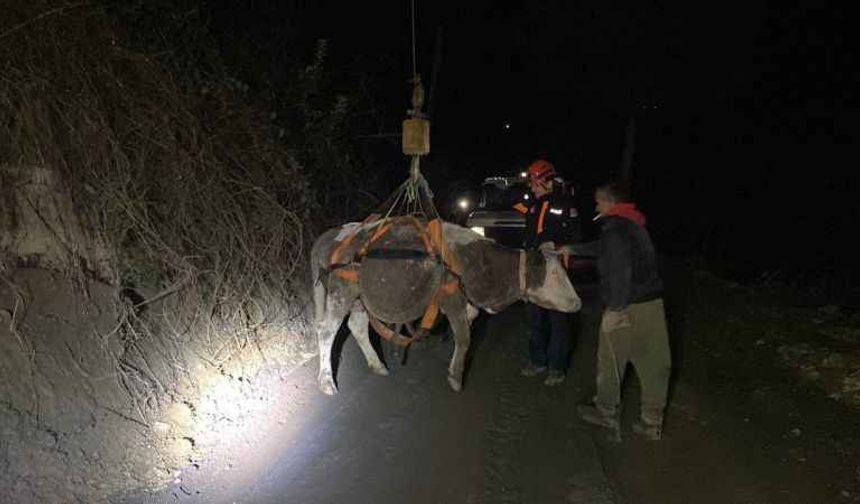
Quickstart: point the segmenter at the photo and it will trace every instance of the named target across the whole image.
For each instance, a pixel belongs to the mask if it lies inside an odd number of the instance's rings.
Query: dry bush
[[[215,73],[189,78],[177,75],[164,58],[130,49],[129,34],[105,6],[97,2],[62,5],[54,1],[5,1],[0,23],[0,163],[16,166],[40,166],[57,170],[83,224],[108,251],[111,262],[104,272],[83,257],[74,258],[80,273],[101,275],[103,281],[144,294],[130,299],[118,328],[125,343],[125,353],[117,356],[119,371],[136,404],[157,406],[152,399],[170,392],[159,376],[135,360],[141,346],[160,345],[162,357],[180,371],[187,368],[176,348],[190,346],[198,357],[216,368],[260,342],[255,340],[262,325],[300,328],[304,313],[306,230],[313,198],[299,163],[277,141],[266,114],[247,105],[236,82]],[[151,325],[139,316],[156,301],[160,301],[160,331],[170,327],[171,342],[155,338]]]
[[[305,268],[315,199],[301,165],[279,141],[269,114],[249,105],[244,88],[220,69],[204,35],[185,26],[173,34],[190,34],[182,51],[147,52],[142,30],[158,40],[160,35],[150,27],[128,30],[129,21],[111,10],[124,3],[90,2],[67,4],[43,0],[7,0],[0,11],[0,167],[53,171],[60,183],[58,191],[92,241],[105,250],[96,259],[73,247],[60,247],[68,256],[66,274],[86,300],[95,281],[112,285],[116,306],[104,307],[104,295],[70,306],[86,328],[91,317],[117,319],[110,330],[84,334],[35,333],[40,321],[57,319],[47,307],[43,318],[24,319],[17,303],[1,313],[23,355],[7,362],[27,362],[31,375],[3,377],[8,390],[27,392],[37,380],[68,384],[72,390],[89,391],[100,401],[118,389],[125,402],[109,406],[113,420],[127,423],[127,440],[144,440],[134,446],[149,446],[150,437],[161,461],[154,477],[138,475],[126,482],[119,462],[100,477],[111,484],[100,490],[86,483],[90,463],[74,465],[77,484],[61,476],[54,479],[39,467],[7,467],[10,477],[31,485],[28,474],[45,487],[24,492],[44,503],[52,491],[89,501],[130,486],[154,484],[191,455],[184,441],[223,416],[222,412],[206,410],[207,398],[222,392],[266,366],[295,365],[297,358],[307,358],[306,297],[308,276]],[[36,397],[33,405],[17,408],[13,395],[0,401],[4,414],[18,420],[19,446],[30,446],[31,433],[52,433],[66,444],[112,442],[110,422],[86,426],[92,436],[85,442],[82,428],[43,414],[55,399]],[[15,257],[0,249],[0,288],[11,299],[24,298],[14,279]],[[0,177],[0,224],[15,225],[16,187]],[[110,370],[113,380],[93,381],[79,364],[85,357]],[[82,392],[63,395],[70,408],[93,408]],[[149,451],[108,450],[111,456],[149,461]],[[51,355],[68,355],[69,369],[50,369]],[[46,287],[32,294],[32,304],[52,297]],[[73,450],[51,445],[57,457]],[[160,2],[140,2],[131,8],[145,9]],[[192,426],[179,410],[196,414]],[[193,26],[194,11],[180,20]]]

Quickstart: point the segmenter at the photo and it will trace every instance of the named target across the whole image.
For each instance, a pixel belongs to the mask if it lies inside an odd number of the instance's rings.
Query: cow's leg
[[[458,391],[462,390],[462,380],[465,363],[465,359],[470,343],[470,320],[468,314],[466,301],[462,293],[458,292],[443,299],[439,306],[447,317],[454,333],[455,345],[454,352],[449,367],[447,380],[453,390]]]
[[[337,387],[334,380],[332,366],[332,347],[338,331],[355,297],[350,295],[347,299],[340,293],[333,295],[321,285],[315,285],[314,289],[315,309],[315,326],[319,348],[319,384],[321,391],[331,396],[337,392]]]
[[[468,322],[470,327],[474,321],[478,316],[480,314],[480,310],[476,307],[470,303],[467,303],[467,306],[466,306]]]
[[[369,333],[368,326],[369,324],[368,315],[360,301],[355,301],[348,320],[348,326],[351,332],[362,351],[369,367],[374,373],[385,376],[389,374],[386,368],[379,358],[369,339]]]

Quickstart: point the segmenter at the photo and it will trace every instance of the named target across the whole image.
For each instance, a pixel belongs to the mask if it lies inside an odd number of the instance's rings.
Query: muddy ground
[[[175,480],[177,473],[226,440],[242,439],[246,422],[274,406],[270,391],[278,391],[267,381],[313,355],[305,339],[273,323],[258,326],[256,345],[249,345],[214,366],[204,345],[189,331],[170,332],[165,329],[167,319],[153,302],[132,321],[121,316],[128,300],[118,289],[99,282],[82,282],[45,269],[23,268],[0,274],[0,504],[97,503],[133,488],[159,488]]]
[[[834,325],[815,320],[809,313],[831,313],[833,309],[806,305],[791,297],[773,295],[735,285],[675,263],[667,269],[669,319],[676,365],[664,440],[657,443],[641,440],[628,430],[636,408],[636,379],[628,379],[623,442],[612,444],[601,430],[584,424],[575,415],[575,405],[593,393],[597,317],[591,289],[582,289],[589,302],[576,321],[577,335],[571,374],[563,385],[552,389],[518,375],[525,349],[522,307],[516,306],[497,316],[479,318],[465,390],[458,395],[447,388],[444,377],[452,342],[438,338],[414,347],[404,367],[388,347],[384,350],[392,375],[384,378],[369,373],[352,339],[345,340],[339,371],[340,395],[330,398],[317,393],[315,360],[271,383],[279,393],[277,404],[237,443],[227,443],[178,474],[173,485],[158,493],[116,496],[112,503],[208,502],[245,503],[413,502],[418,503],[819,503],[860,502],[860,432],[858,412],[844,386],[855,370],[850,338],[839,339],[843,378],[828,381],[843,388],[839,395],[808,375],[809,361],[785,361],[785,348],[805,344],[815,350],[802,356],[831,355],[832,341],[816,330]]]

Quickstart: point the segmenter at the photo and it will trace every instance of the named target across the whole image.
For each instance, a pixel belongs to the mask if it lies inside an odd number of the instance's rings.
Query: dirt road
[[[726,503],[825,503],[858,502],[860,491],[857,415],[793,379],[743,340],[743,333],[731,334],[720,324],[734,308],[714,301],[719,292],[693,289],[690,278],[671,281],[677,287],[668,297],[676,371],[664,441],[655,444],[636,438],[628,429],[637,405],[628,399],[623,443],[608,443],[603,432],[582,423],[575,415],[575,404],[592,395],[597,315],[589,302],[575,323],[577,336],[571,374],[563,385],[554,389],[518,375],[525,349],[522,307],[516,306],[499,315],[478,320],[465,389],[460,395],[447,389],[445,374],[452,343],[438,338],[413,347],[405,367],[386,349],[391,376],[381,377],[369,373],[353,340],[346,340],[339,369],[340,394],[332,398],[317,393],[314,360],[281,381],[283,408],[272,412],[272,421],[248,437],[239,451],[232,448],[184,473],[173,487],[157,495],[116,500],[123,503],[183,502],[230,503],[613,503],[617,504]],[[628,392],[638,387],[634,378],[628,382]]]

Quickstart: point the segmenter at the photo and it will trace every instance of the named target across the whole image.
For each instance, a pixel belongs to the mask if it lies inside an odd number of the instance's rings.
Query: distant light
[[[470,230],[482,236],[485,236],[485,231],[484,227],[471,227]]]
[[[524,200],[529,200],[530,198],[529,194],[524,194]]]
[[[471,206],[471,202],[466,198],[461,198],[457,203],[460,209],[464,211],[468,210]]]
[[[510,123],[505,123],[504,126],[505,129],[508,130],[510,129],[511,125]]]
[[[522,178],[526,178],[527,176],[527,172],[523,171],[524,172],[520,172],[520,177]]]

